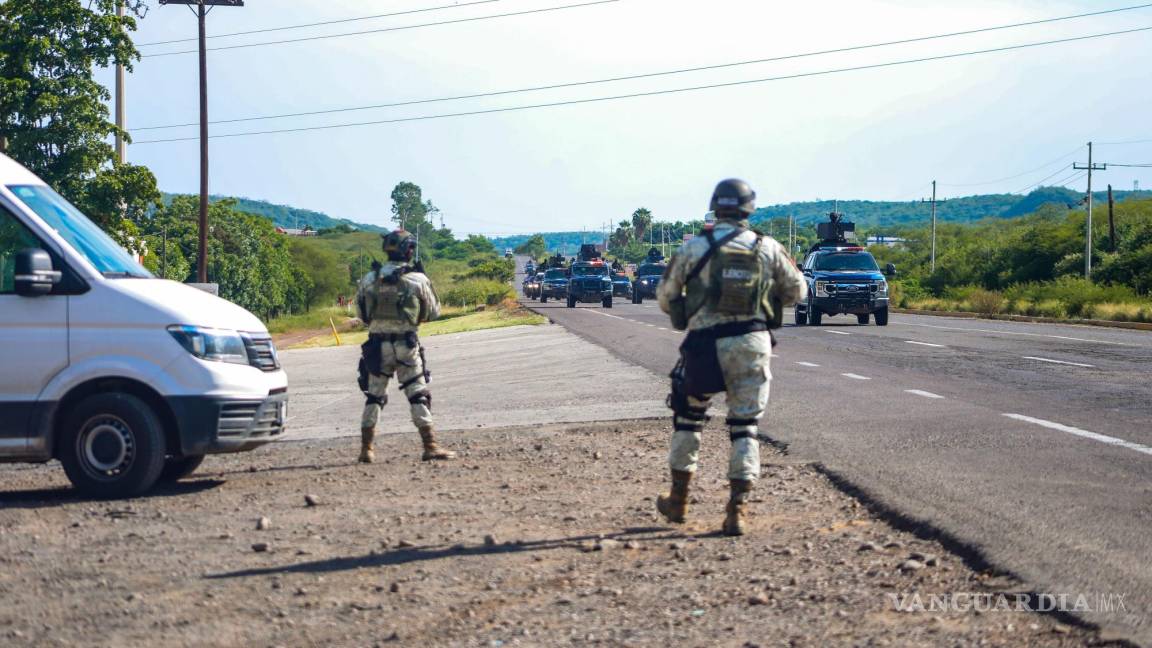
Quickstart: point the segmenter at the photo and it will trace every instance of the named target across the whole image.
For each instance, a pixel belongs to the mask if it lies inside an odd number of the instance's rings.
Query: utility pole
[[[1087,170],[1087,207],[1085,257],[1085,278],[1090,280],[1092,264],[1092,235],[1093,213],[1092,180],[1092,172],[1096,170],[1107,170],[1107,164],[1093,164],[1093,143],[1088,141],[1088,165],[1073,164],[1073,170]]]
[[[124,133],[125,127],[125,69],[123,63],[117,63],[115,71],[115,121],[118,130],[115,137],[115,147],[116,159],[119,164],[124,164],[126,160]],[[125,9],[124,0],[117,0],[117,18],[122,22],[125,15]]]
[[[790,259],[793,255],[794,235],[794,216],[791,214],[789,214],[788,231],[788,250]]]
[[[1109,238],[1109,250],[1112,254],[1116,252],[1116,238],[1114,218],[1114,198],[1112,186],[1110,183],[1108,189]]]
[[[206,17],[211,7],[219,6],[244,7],[244,0],[160,0],[160,5],[175,4],[195,6],[194,12],[198,19],[199,63],[200,150],[200,189],[199,212],[199,237],[197,269],[198,283],[207,283],[207,246],[209,194],[208,104],[207,91]]]
[[[932,196],[930,200],[931,206],[931,240],[930,263],[930,272],[934,272],[936,267],[937,213],[937,180],[932,180]],[[928,202],[922,198],[921,202]]]

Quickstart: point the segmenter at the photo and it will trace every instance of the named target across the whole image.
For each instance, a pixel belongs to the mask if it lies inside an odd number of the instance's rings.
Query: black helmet
[[[755,210],[755,204],[756,194],[747,182],[737,179],[727,179],[720,182],[716,187],[711,199],[710,208],[718,218],[745,218]]]
[[[406,261],[411,260],[417,245],[415,238],[411,233],[403,229],[399,229],[382,236],[383,240],[383,250],[391,260],[398,261]]]

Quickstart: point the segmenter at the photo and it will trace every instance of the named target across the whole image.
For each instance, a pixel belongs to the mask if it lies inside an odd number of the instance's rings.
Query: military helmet
[[[391,260],[409,260],[412,256],[416,248],[417,244],[415,237],[409,232],[403,229],[398,229],[389,233],[382,235],[383,241],[382,248]]]
[[[718,218],[745,218],[755,210],[755,204],[756,194],[747,182],[739,179],[727,179],[722,181],[716,186],[711,199],[710,210],[714,212]]]

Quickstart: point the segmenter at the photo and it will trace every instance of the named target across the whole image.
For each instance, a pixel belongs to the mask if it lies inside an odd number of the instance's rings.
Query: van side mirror
[[[896,267],[893,263],[888,263],[885,268],[884,273],[887,276],[892,277],[896,276],[897,272]]]
[[[28,297],[35,297],[49,294],[55,285],[61,281],[62,273],[53,269],[51,259],[47,252],[41,249],[29,248],[18,251],[15,257],[15,265],[14,288],[17,295]]]

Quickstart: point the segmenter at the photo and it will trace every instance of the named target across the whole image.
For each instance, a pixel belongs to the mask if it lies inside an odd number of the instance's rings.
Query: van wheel
[[[206,455],[192,455],[178,458],[173,457],[166,460],[160,475],[158,481],[162,483],[172,483],[191,475],[204,461]]]
[[[164,468],[165,443],[162,425],[150,406],[138,398],[128,394],[112,392],[93,395],[80,402],[68,417],[59,439],[58,454],[66,474],[75,487],[84,494],[97,497],[128,497],[141,494],[153,486]]]
[[[868,325],[870,316],[867,312],[863,314],[857,314],[857,320],[859,325]]]
[[[875,319],[876,326],[888,326],[888,308],[884,308],[879,310],[875,311],[874,315]]]

